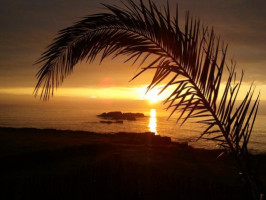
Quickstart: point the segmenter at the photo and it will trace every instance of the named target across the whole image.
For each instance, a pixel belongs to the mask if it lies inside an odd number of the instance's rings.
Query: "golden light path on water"
[[[158,135],[157,128],[157,122],[156,115],[156,111],[155,109],[151,109],[150,113],[149,126],[148,124],[149,130],[150,132],[154,132],[156,134],[154,135]]]

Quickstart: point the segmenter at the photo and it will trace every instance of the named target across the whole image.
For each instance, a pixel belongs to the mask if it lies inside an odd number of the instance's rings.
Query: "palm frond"
[[[38,82],[35,89],[35,95],[39,95],[45,100],[52,96],[55,88],[59,87],[67,76],[72,72],[75,65],[80,61],[86,60],[90,63],[94,61],[97,56],[101,56],[101,61],[110,56],[115,57],[122,55],[128,57],[124,62],[135,62],[140,61],[142,69],[133,79],[148,70],[155,70],[154,76],[148,88],[150,90],[162,82],[168,80],[165,86],[160,93],[164,92],[169,87],[176,87],[164,102],[171,111],[170,116],[180,110],[178,121],[182,119],[182,124],[189,119],[198,119],[198,123],[204,123],[207,127],[199,137],[214,141],[234,155],[238,162],[242,166],[240,157],[248,155],[248,144],[258,109],[259,103],[259,95],[251,106],[254,91],[252,85],[241,104],[237,107],[236,102],[243,78],[243,71],[238,82],[236,80],[235,63],[231,62],[229,66],[226,60],[227,46],[216,37],[213,30],[201,25],[199,20],[191,18],[187,12],[183,31],[178,22],[178,6],[175,16],[171,15],[168,2],[162,11],[150,0],[146,4],[141,0],[137,4],[132,0],[128,0],[124,8],[108,5],[104,5],[109,12],[95,15],[90,15],[73,25],[60,31],[54,41],[36,62],[42,66],[37,74]],[[221,92],[221,86],[225,69],[228,75],[225,87]],[[152,54],[154,60],[147,63]],[[171,80],[166,79],[171,75]]]

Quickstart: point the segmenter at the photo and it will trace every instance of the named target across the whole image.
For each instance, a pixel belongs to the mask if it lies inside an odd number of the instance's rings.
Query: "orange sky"
[[[1,26],[0,37],[0,98],[4,95],[27,95],[31,97],[36,82],[35,75],[39,67],[32,65],[40,56],[46,46],[50,44],[58,30],[73,24],[78,18],[86,15],[100,12],[104,12],[99,1],[82,0],[77,3],[73,0],[67,0],[63,2],[59,0],[49,0],[45,1],[30,1],[2,2],[0,8],[0,22]],[[189,9],[192,15],[200,17],[201,21],[207,25],[214,26],[216,33],[229,43],[229,51],[228,58],[234,57],[237,60],[239,73],[243,68],[246,73],[244,81],[247,85],[254,80],[258,90],[262,91],[262,100],[266,100],[266,81],[265,77],[266,71],[266,40],[265,42],[266,28],[265,21],[266,15],[265,11],[266,3],[262,0],[252,1],[237,0],[231,1],[209,0],[197,1],[199,0],[179,0],[180,16],[182,22],[185,11]],[[102,99],[106,98],[123,99],[142,99],[145,92],[143,89],[151,80],[151,73],[146,74],[131,82],[128,81],[136,74],[137,67],[132,67],[129,63],[123,64],[124,57],[113,60],[108,59],[99,66],[99,62],[95,62],[89,65],[85,63],[79,64],[72,75],[66,79],[63,86],[54,94],[60,96],[85,97]],[[101,3],[119,4],[119,0],[102,0]],[[175,5],[176,0],[171,0],[170,4]],[[162,1],[154,0],[160,5]]]

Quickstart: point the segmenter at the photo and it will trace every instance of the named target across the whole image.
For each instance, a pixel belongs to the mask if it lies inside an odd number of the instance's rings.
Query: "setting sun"
[[[147,93],[144,98],[148,100],[149,100],[150,103],[155,103],[159,101],[160,99],[160,97],[158,96],[156,91],[151,91]]]
[[[147,92],[147,87],[146,85],[142,87],[140,92],[142,95],[141,94],[141,99],[143,99],[147,100],[151,103],[156,103],[160,101],[161,101],[166,98],[166,93],[165,93],[158,95],[161,90],[161,86],[156,87],[151,90]]]

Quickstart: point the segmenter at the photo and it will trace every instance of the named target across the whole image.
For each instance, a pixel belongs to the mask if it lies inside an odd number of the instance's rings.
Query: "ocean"
[[[54,104],[50,105],[48,103],[32,105],[24,104],[0,104],[0,127],[15,127],[19,128],[23,127],[40,128],[48,128],[64,130],[78,130],[95,132],[100,133],[132,132],[140,133],[143,132],[154,132],[159,135],[171,137],[172,141],[183,142],[188,142],[189,145],[200,148],[212,149],[219,148],[215,143],[202,140],[196,141],[200,134],[205,129],[201,125],[188,121],[182,127],[180,124],[176,123],[177,115],[173,115],[169,120],[168,117],[170,112],[162,109],[158,106],[147,106],[140,104],[132,106],[128,106],[120,103],[100,102],[94,106],[85,104],[74,103],[60,104]],[[266,153],[266,115],[258,115],[254,126],[249,145],[250,152],[255,153]],[[146,117],[137,119],[136,121],[124,121],[123,124],[117,123],[108,124],[100,123],[101,119],[96,116],[104,112],[109,112],[111,111],[134,112],[139,112],[144,113]]]

